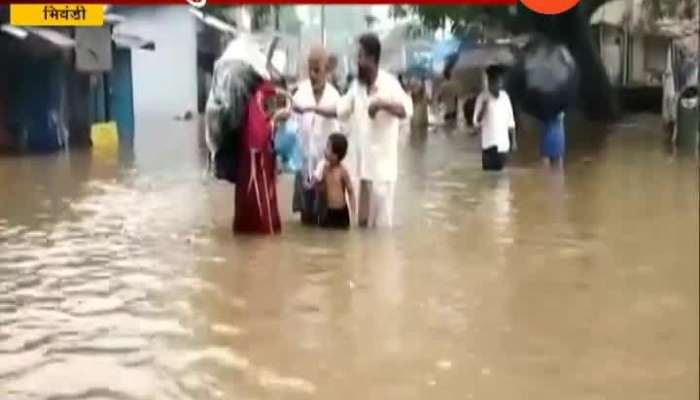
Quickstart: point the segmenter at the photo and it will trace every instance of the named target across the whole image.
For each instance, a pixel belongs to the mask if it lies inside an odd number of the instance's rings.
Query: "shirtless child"
[[[316,185],[320,193],[325,199],[326,210],[321,217],[321,226],[326,228],[345,229],[350,228],[351,215],[354,216],[356,208],[354,191],[348,171],[341,163],[347,153],[348,143],[344,135],[335,132],[329,136],[325,152],[325,159],[319,163],[314,177]]]

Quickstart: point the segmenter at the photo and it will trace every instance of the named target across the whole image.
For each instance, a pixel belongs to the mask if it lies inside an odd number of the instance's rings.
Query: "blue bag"
[[[297,133],[299,128],[297,122],[289,118],[282,126],[281,124],[275,135],[274,143],[275,151],[281,162],[282,171],[286,173],[295,173],[301,169],[303,157],[299,143]]]

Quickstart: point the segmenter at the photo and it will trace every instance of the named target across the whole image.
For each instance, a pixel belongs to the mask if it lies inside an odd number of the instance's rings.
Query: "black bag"
[[[215,178],[221,180],[225,180],[231,183],[236,183],[237,175],[236,177],[237,165],[237,150],[235,149],[227,151],[223,149],[213,155],[213,170]]]
[[[262,78],[258,75],[250,65],[242,61],[232,60],[216,63],[211,89],[206,108],[207,140],[213,153],[212,159],[214,176],[218,179],[225,180],[232,183],[236,183],[236,161],[241,135],[246,123],[246,112],[248,103],[257,86],[262,82]]]

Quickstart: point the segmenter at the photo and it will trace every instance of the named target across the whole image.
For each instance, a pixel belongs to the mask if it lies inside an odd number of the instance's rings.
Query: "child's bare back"
[[[347,207],[346,198],[346,193],[348,188],[351,184],[349,175],[345,167],[341,164],[332,165],[327,163],[323,176],[323,188],[325,195],[328,209],[342,209]]]
[[[334,133],[329,136],[325,154],[325,159],[318,165],[316,173],[316,184],[325,200],[326,209],[325,214],[322,218],[321,225],[330,228],[340,228],[345,229],[350,227],[351,215],[355,215],[355,195],[351,180],[348,171],[341,163],[345,156],[347,151],[347,140],[342,134]],[[349,202],[349,208],[346,199],[346,195]]]

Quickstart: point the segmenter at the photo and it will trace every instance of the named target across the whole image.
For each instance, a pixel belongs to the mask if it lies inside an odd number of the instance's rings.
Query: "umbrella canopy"
[[[448,68],[448,64],[451,64],[451,58],[454,58],[456,54],[458,54],[462,45],[462,41],[461,40],[454,38],[444,40],[435,42],[432,47],[432,54],[433,72],[437,74],[442,74]]]
[[[510,46],[506,45],[490,44],[492,45],[482,45],[463,50],[459,55],[455,63],[453,70],[453,77],[460,82],[465,91],[480,91],[483,85],[483,72],[489,65],[495,65],[512,66],[516,61],[516,55],[514,51]]]
[[[516,57],[511,47],[504,45],[487,45],[485,46],[480,46],[468,49],[460,53],[459,58],[455,66],[455,73],[459,73],[459,71],[473,69],[483,69],[491,65],[501,65],[508,66],[513,65],[516,61]]]
[[[551,118],[560,112],[568,108],[575,100],[578,91],[579,77],[577,65],[567,48],[542,39],[532,40],[524,49],[522,56],[511,72],[508,81],[508,88],[514,98],[519,100],[524,111],[542,120]]]
[[[422,39],[409,39],[390,45],[383,44],[382,55],[380,62],[382,68],[391,72],[398,74],[411,71],[417,68],[422,69],[424,68],[429,69],[432,62],[432,42]]]
[[[430,68],[424,65],[419,65],[418,64],[409,66],[404,73],[409,77],[413,77],[421,79],[427,79],[431,74]]]
[[[229,43],[217,63],[223,63],[229,61],[239,61],[252,67],[254,71],[264,79],[270,79],[270,73],[268,69],[268,60],[266,55],[262,46],[255,41],[253,37],[247,34],[241,34]]]
[[[455,38],[451,38],[440,41],[435,42],[432,49],[433,55],[433,60],[443,60],[460,50],[461,41]]]

